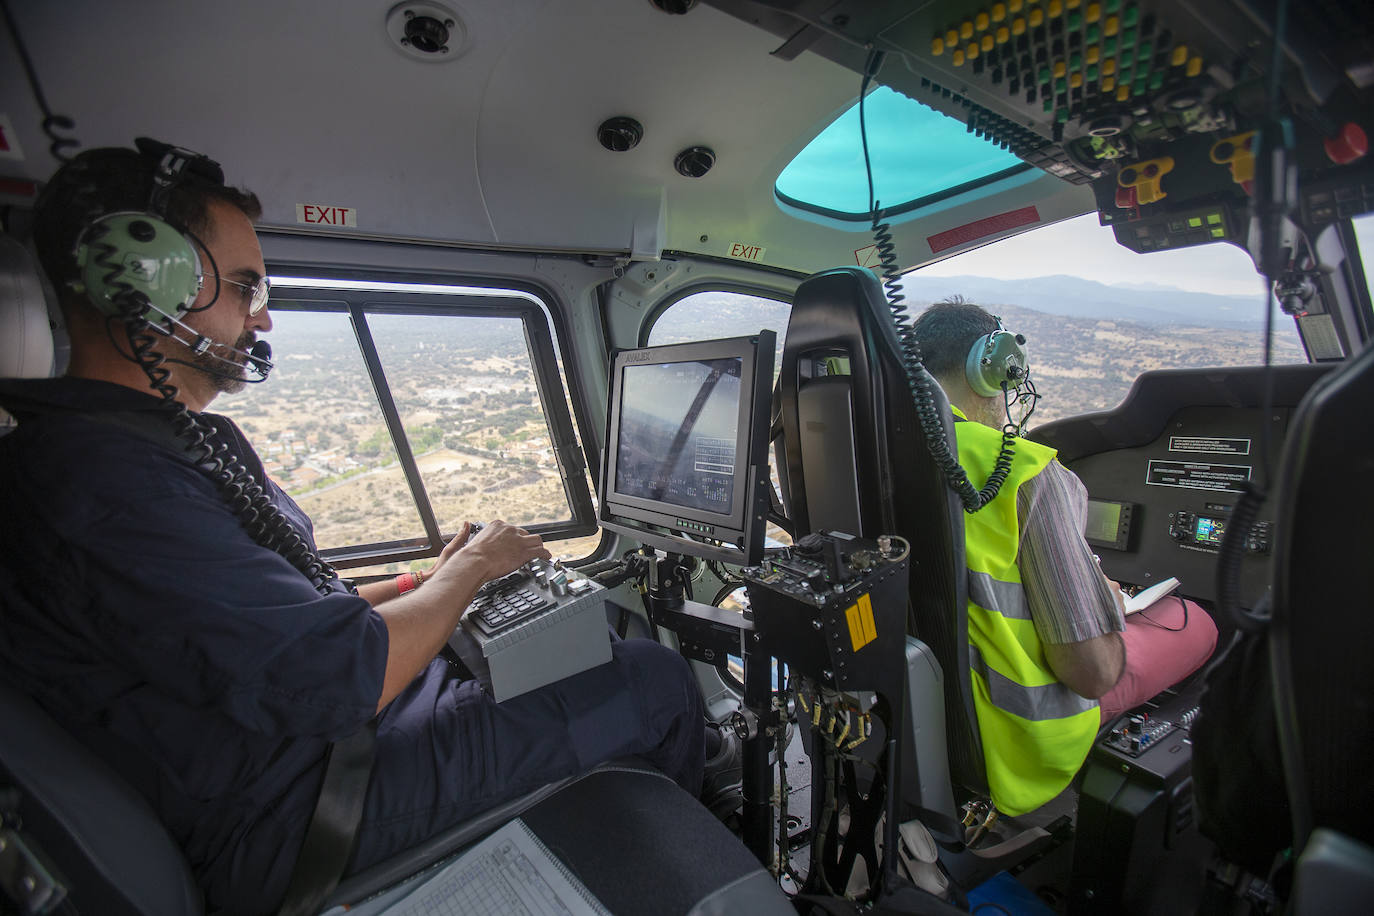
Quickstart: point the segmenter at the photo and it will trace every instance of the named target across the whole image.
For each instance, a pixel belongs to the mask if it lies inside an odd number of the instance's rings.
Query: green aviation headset
[[[1020,389],[1028,377],[1026,339],[1023,335],[1009,331],[1003,326],[1000,317],[994,316],[998,326],[995,330],[979,338],[970,349],[965,364],[966,380],[975,394],[984,397],[995,396],[1005,391]]]
[[[171,224],[165,215],[170,194],[185,174],[193,174],[222,185],[223,173],[218,164],[201,154],[140,137],[135,144],[144,158],[158,161],[152,179],[153,185],[145,211],[119,210],[98,216],[79,234],[74,253],[79,277],[70,284],[75,291],[83,293],[101,313],[115,318],[155,320],[160,317],[176,323],[191,307],[204,285],[204,272],[195,241],[189,233]]]

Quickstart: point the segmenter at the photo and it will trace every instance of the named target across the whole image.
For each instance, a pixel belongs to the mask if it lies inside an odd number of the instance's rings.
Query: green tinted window
[[[865,115],[876,196],[883,208],[890,211],[917,202],[931,202],[953,194],[1030,168],[1013,154],[968,131],[963,123],[885,87],[878,87],[865,100]],[[869,210],[869,195],[864,163],[857,103],[824,130],[788,164],[774,186],[780,198],[793,205],[834,216],[860,216]]]

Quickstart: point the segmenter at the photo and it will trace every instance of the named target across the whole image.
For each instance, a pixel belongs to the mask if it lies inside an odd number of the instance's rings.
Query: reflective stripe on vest
[[[1028,720],[1037,721],[1066,718],[1098,707],[1096,701],[1083,698],[1059,682],[1030,687],[1020,685],[987,666],[976,647],[970,646],[970,668],[984,678],[993,704],[999,708]]]
[[[1016,562],[1020,539],[1016,500],[1020,486],[1041,472],[1056,455],[1052,449],[1018,438],[1011,470],[997,497],[980,512],[965,516],[966,561],[968,569],[968,620],[973,694],[992,798],[1000,811],[1013,816],[1038,807],[1065,789],[1085,758],[1100,724],[1096,702],[1079,696],[1057,680],[1049,667],[1028,606]],[[955,424],[960,460],[973,479],[986,479],[1002,443],[999,431],[966,420]]]

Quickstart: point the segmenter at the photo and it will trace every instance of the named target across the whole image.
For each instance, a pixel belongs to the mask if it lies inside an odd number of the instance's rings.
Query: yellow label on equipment
[[[845,612],[851,638],[853,650],[857,652],[861,648],[876,639],[876,630],[871,602],[869,594],[865,593]]]

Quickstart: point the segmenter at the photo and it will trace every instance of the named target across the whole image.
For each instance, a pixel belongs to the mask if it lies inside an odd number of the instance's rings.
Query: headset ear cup
[[[94,221],[80,236],[75,253],[81,283],[88,300],[103,314],[116,317],[130,317],[130,297],[138,297],[144,306],[132,316],[147,319],[154,314],[178,320],[191,307],[200,291],[203,281],[201,262],[194,244],[171,224],[149,213],[129,211],[107,214]]]
[[[1024,337],[1006,330],[1000,327],[996,330],[979,338],[969,351],[965,366],[967,383],[974,393],[983,397],[991,397],[1001,393],[1004,385],[1009,389],[1018,388],[1025,378],[1028,360]]]
[[[988,334],[978,338],[970,349],[966,361],[965,368],[966,380],[971,390],[980,397],[990,397],[997,393],[998,389],[989,383],[990,355],[993,334]]]

